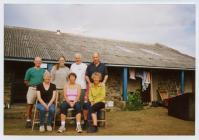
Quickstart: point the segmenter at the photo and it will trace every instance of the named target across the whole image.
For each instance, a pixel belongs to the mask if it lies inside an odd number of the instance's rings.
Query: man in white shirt
[[[88,95],[86,93],[87,86],[85,76],[86,71],[87,67],[87,65],[86,64],[81,62],[81,54],[77,53],[74,55],[75,59],[75,63],[72,64],[70,68],[70,72],[74,72],[77,76],[76,83],[80,85],[81,87],[81,91],[80,102],[83,109],[84,123],[84,127],[82,128],[85,128],[87,124],[88,108],[87,102],[88,98]]]

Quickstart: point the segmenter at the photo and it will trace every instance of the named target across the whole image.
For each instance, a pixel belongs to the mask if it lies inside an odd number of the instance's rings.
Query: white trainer
[[[45,129],[44,125],[43,125],[39,127],[39,131],[42,132],[46,131],[45,130]]]
[[[63,126],[60,126],[58,130],[58,133],[61,133],[65,131],[67,129]]]
[[[82,131],[81,125],[77,125],[76,130],[78,133],[81,133]]]
[[[47,126],[47,131],[52,131],[52,126],[48,125]]]

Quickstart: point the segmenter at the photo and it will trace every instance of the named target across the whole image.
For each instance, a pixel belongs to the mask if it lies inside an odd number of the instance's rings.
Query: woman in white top
[[[67,81],[66,77],[68,76],[69,72],[70,71],[68,67],[64,65],[66,60],[64,56],[61,56],[59,59],[57,64],[53,66],[52,70],[51,71],[51,77],[52,83],[56,85],[58,96],[59,94],[59,102],[62,102],[64,98],[63,95],[63,90],[64,86]]]

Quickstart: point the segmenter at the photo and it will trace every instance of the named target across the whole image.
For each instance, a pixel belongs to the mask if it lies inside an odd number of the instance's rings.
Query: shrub
[[[139,110],[143,109],[143,106],[141,98],[141,91],[142,90],[138,89],[134,92],[129,92],[128,95],[128,99],[126,103],[126,107],[125,110],[136,111],[134,110]]]

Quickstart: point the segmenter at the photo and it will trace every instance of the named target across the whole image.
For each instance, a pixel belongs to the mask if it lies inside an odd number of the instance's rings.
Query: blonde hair
[[[102,78],[102,74],[98,72],[94,72],[91,77],[94,81],[94,77],[97,76],[98,76],[100,81]]]

